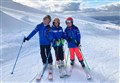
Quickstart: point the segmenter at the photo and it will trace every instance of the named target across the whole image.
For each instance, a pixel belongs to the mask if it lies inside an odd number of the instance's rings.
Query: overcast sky
[[[88,12],[86,13],[91,12],[98,12],[102,11],[100,12],[108,11],[112,11],[112,12],[116,11],[120,11],[120,4],[119,0],[14,0],[12,1],[17,2],[23,5],[29,6],[35,8],[49,12],[58,12],[73,11],[77,11]]]

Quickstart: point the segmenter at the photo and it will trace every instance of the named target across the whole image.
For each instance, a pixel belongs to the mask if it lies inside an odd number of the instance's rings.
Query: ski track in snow
[[[101,24],[93,22],[88,21],[83,19],[81,20],[80,18],[74,17],[74,21],[75,23],[79,28],[81,32],[82,37],[81,41],[82,45],[81,49],[91,69],[91,74],[93,79],[89,81],[87,80],[82,68],[76,57],[76,65],[74,69],[73,68],[72,76],[67,78],[61,79],[60,80],[58,70],[55,65],[55,61],[54,62],[53,78],[53,82],[61,82],[65,83],[72,82],[77,82],[81,83],[86,82],[96,82],[94,83],[110,82],[115,83],[119,81],[119,31],[120,31],[119,26],[118,26],[111,24]],[[26,26],[29,28],[23,27],[19,28],[21,30],[17,29],[17,32],[13,29],[14,33],[7,31],[5,31],[7,28],[18,28],[17,27],[12,27],[8,25],[6,26],[8,27],[4,27],[6,21],[3,16],[2,22],[3,20],[3,27],[2,25],[3,31],[2,35],[6,37],[7,38],[3,38],[2,44],[3,48],[2,47],[3,52],[2,57],[3,57],[0,61],[2,64],[2,81],[5,82],[29,82],[33,79],[33,82],[36,82],[34,78],[37,73],[38,72],[42,70],[42,64],[41,57],[39,53],[39,46],[38,39],[37,35],[30,40],[30,41],[25,43],[22,50],[18,61],[16,67],[15,71],[13,75],[10,74],[20,45],[23,35],[27,36],[30,32],[35,26],[35,25],[41,21],[42,21],[42,17],[47,14],[39,14],[33,13],[33,14],[12,9],[3,7],[1,11],[3,15],[10,17],[9,19],[11,24],[15,23],[16,26],[20,23],[24,23],[22,24]],[[66,16],[50,14],[54,17],[60,17],[61,21],[61,25],[64,29],[66,27],[64,21],[65,23],[65,20]],[[47,70],[46,70],[41,82],[49,82],[47,79]],[[66,43],[64,47],[65,51],[65,55],[67,55],[67,53],[68,49]],[[52,48],[52,52],[54,60],[55,60],[54,52]],[[68,70],[69,68],[69,62],[68,60]],[[15,22],[11,21],[13,20],[17,20]],[[108,30],[105,28],[109,26]],[[12,58],[8,59],[7,56]],[[26,15],[30,15],[27,18]],[[9,39],[8,40],[8,41],[5,40]]]

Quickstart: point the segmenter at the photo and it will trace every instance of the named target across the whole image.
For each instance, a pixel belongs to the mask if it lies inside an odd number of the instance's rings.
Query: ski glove
[[[57,42],[57,40],[54,40],[54,44],[58,43]]]
[[[28,38],[24,37],[23,43],[24,42],[25,42],[29,40]]]
[[[76,41],[76,45],[79,47],[80,46],[80,42]]]
[[[58,39],[54,41],[54,45],[55,43],[58,47],[60,43],[60,40]]]
[[[65,40],[62,38],[60,39],[62,44],[64,45]]]

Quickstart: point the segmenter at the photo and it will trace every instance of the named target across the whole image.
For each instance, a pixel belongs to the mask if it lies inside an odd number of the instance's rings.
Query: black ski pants
[[[40,54],[41,54],[42,62],[43,62],[43,64],[46,64],[47,61],[47,57],[48,57],[48,64],[52,64],[53,63],[52,54],[51,54],[51,45],[40,45]],[[48,57],[49,56],[49,57]]]

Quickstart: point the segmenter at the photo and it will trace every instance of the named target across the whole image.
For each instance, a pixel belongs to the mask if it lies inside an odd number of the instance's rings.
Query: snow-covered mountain
[[[41,10],[42,11],[38,11],[41,9],[37,9],[30,7],[28,7],[28,6],[17,3],[12,0],[4,0],[6,1],[2,0],[0,4],[2,7],[5,7],[18,10],[23,11],[29,12],[34,13],[32,12],[39,13],[45,13]]]
[[[41,71],[43,66],[42,67],[41,58],[39,52],[39,50],[38,35],[36,35],[28,42],[24,43],[15,71],[16,72],[12,75],[10,74],[21,43],[23,37],[28,35],[35,27],[38,23],[42,22],[42,18],[48,13],[32,8],[13,2],[9,0],[10,1],[3,4],[0,11],[1,15],[1,30],[2,44],[1,49],[2,55],[0,59],[0,63],[2,63],[2,68],[0,69],[2,72],[1,76],[0,76],[3,83],[6,82],[29,82],[33,79],[37,72]],[[86,80],[85,76],[79,63],[76,58],[76,65],[74,69],[71,77],[63,79],[60,79],[58,75],[59,75],[57,68],[55,65],[55,59],[54,60],[54,77],[53,82],[81,82],[79,83],[86,82],[96,82],[94,83],[110,82],[114,83],[119,82],[119,77],[120,79],[119,72],[119,43],[119,33],[120,29],[119,28],[120,26],[114,25],[116,24],[105,23],[101,21],[99,22],[88,17],[82,16],[78,14],[74,15],[74,14],[70,15],[62,14],[57,14],[49,13],[52,17],[52,18],[59,17],[61,21],[61,25],[65,30],[66,24],[65,26],[65,21],[66,17],[71,16],[73,16],[75,25],[78,26],[81,32],[82,38],[81,43],[82,47],[81,48],[84,55],[91,69],[92,78],[94,78],[90,81]],[[47,71],[46,71],[43,77],[42,82],[50,82],[46,79],[47,77]],[[68,51],[68,50],[66,43],[64,47],[65,51],[65,55],[67,55]],[[52,48],[52,52],[54,59],[55,57],[54,52]],[[12,7],[11,3],[12,3],[16,4],[14,6],[16,7]],[[69,67],[69,60],[68,62],[68,69]]]

